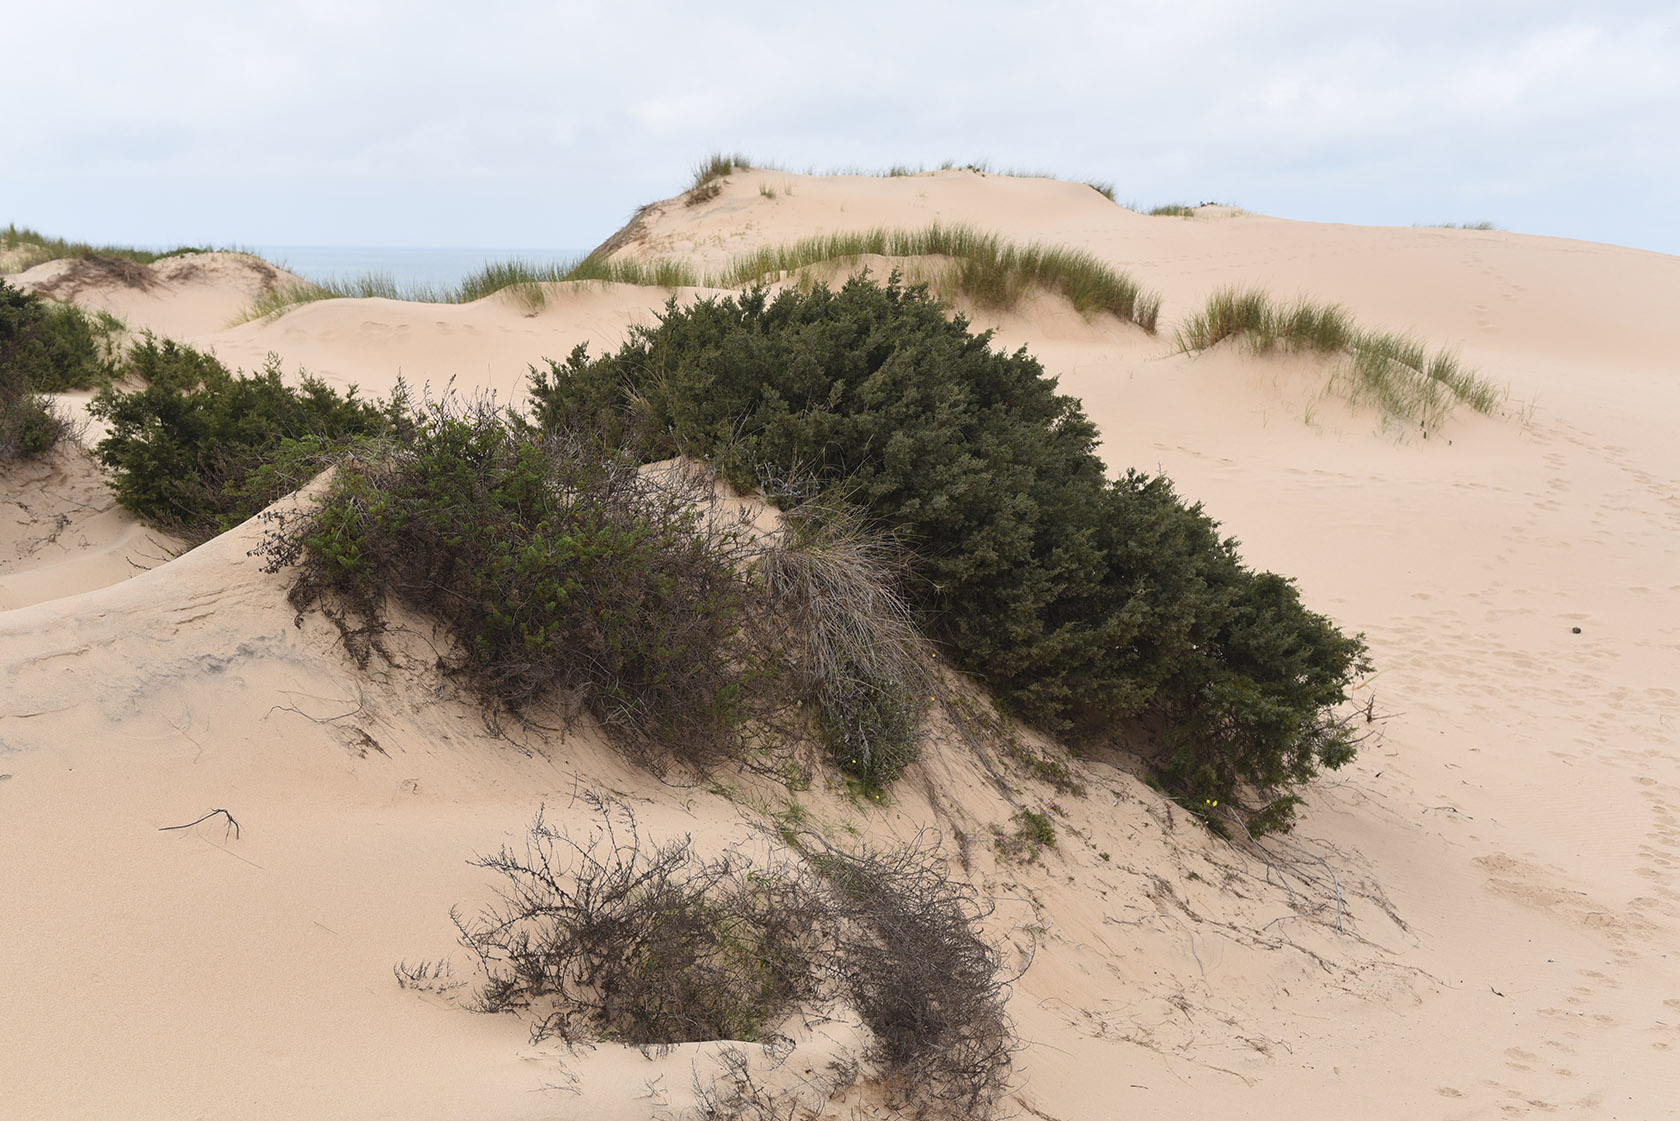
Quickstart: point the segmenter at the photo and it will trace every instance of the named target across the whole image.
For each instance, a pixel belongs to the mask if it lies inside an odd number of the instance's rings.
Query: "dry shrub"
[[[905,554],[887,539],[867,532],[856,510],[831,508],[814,501],[788,514],[785,529],[757,566],[782,631],[785,655],[801,696],[814,702],[820,727],[835,763],[871,789],[887,785],[921,753],[927,696],[932,685],[931,650],[916,626],[909,606],[897,589],[905,568]]]
[[[590,796],[596,820],[589,838],[579,842],[538,815],[525,844],[475,861],[500,876],[499,900],[473,918],[454,915],[463,940],[484,970],[477,1005],[485,1011],[520,1011],[531,1017],[533,1038],[608,1039],[646,1047],[709,1039],[778,1041],[775,1030],[791,1012],[839,1001],[854,1007],[874,1038],[866,1058],[909,1116],[989,1117],[1007,1086],[1014,1041],[997,953],[979,934],[985,912],[972,885],[952,880],[931,838],[891,851],[845,852],[811,836],[752,859],[738,848],[713,859],[697,855],[689,838],[657,846],[645,843],[627,806]]]
[[[708,860],[695,852],[690,838],[645,848],[629,808],[592,797],[599,827],[582,843],[537,816],[523,850],[506,849],[474,862],[502,876],[501,901],[471,921],[455,916],[464,944],[474,952],[487,976],[478,998],[484,1011],[527,1010],[534,1016],[533,1038],[605,1038],[640,1046],[715,1039],[761,1040],[800,1000],[812,998],[817,980],[810,963],[821,954],[819,901],[802,883],[798,869],[786,860],[756,866],[738,851]]]

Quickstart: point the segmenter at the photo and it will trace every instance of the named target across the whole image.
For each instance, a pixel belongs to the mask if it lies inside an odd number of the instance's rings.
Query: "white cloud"
[[[0,96],[14,108],[0,135],[0,216],[79,236],[149,240],[593,243],[638,203],[679,189],[691,163],[711,150],[738,150],[798,166],[877,165],[977,158],[1114,181],[1122,194],[1145,201],[1216,196],[1295,216],[1379,222],[1486,216],[1514,228],[1608,238],[1680,252],[1680,216],[1607,213],[1593,198],[1658,199],[1680,173],[1673,137],[1680,107],[1680,17],[1669,4],[1432,0],[1360,8],[1326,0],[1195,0],[1170,7],[1083,2],[946,4],[857,2],[845,5],[488,2],[483,4],[274,0],[263,6],[66,0],[8,13]]]

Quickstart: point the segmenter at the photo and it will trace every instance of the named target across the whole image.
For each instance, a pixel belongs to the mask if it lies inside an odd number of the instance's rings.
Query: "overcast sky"
[[[1144,204],[1213,200],[1290,218],[1392,225],[1490,220],[1503,228],[1680,253],[1680,3],[1433,0],[1359,6],[1342,0],[1180,0],[1176,3],[990,2],[563,3],[522,0],[269,0],[265,3],[122,0],[16,0],[0,23],[0,219],[73,239],[141,244],[591,247],[616,229],[637,205],[680,192],[705,154],[737,151],[796,171],[974,162],[1113,183],[1119,200]]]

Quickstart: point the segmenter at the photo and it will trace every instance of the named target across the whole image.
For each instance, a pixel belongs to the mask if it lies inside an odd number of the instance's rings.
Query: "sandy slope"
[[[1680,325],[1663,313],[1680,293],[1680,259],[1498,232],[1322,226],[1212,210],[1193,220],[1138,217],[1078,185],[958,173],[882,180],[739,172],[712,203],[653,207],[632,255],[688,255],[709,268],[754,245],[832,229],[952,221],[1089,248],[1163,292],[1168,323],[1220,284],[1252,282],[1347,303],[1363,320],[1444,342],[1512,392],[1506,417],[1458,416],[1426,438],[1326,397],[1314,363],[1216,351],[1196,359],[1114,321],[1088,322],[1050,299],[986,318],[1007,345],[1027,344],[1100,424],[1110,465],[1162,469],[1241,539],[1251,562],[1298,576],[1309,604],[1368,636],[1380,671],[1369,686],[1382,735],[1351,768],[1314,786],[1303,824],[1264,861],[1216,842],[1128,775],[1124,757],[1088,761],[1086,799],[1063,797],[992,760],[1028,805],[1064,804],[1062,841],[1040,866],[998,865],[984,837],[1012,808],[967,749],[946,741],[890,808],[857,807],[818,790],[800,797],[820,818],[905,840],[927,825],[976,835],[974,872],[999,902],[993,930],[1014,960],[1038,945],[1010,1006],[1022,1030],[1018,1104],[1043,1116],[1490,1118],[1535,1114],[1641,1119],[1676,1115],[1680,1041],[1680,469],[1668,433],[1680,413]],[[420,636],[394,669],[360,676],[319,619],[295,627],[281,579],[255,571],[250,526],[120,585],[84,576],[123,529],[57,556],[27,526],[0,559],[0,749],[0,944],[8,949],[0,1022],[8,1110],[17,1117],[644,1117],[676,1114],[717,1049],[691,1046],[655,1062],[607,1046],[574,1055],[527,1046],[521,1026],[398,988],[391,963],[451,953],[450,905],[482,902],[487,884],[464,860],[515,836],[542,801],[582,824],[580,789],[624,791],[651,833],[745,839],[739,802],[778,805],[788,794],[729,776],[737,802],[703,789],[670,789],[628,770],[593,736],[496,738],[435,672]],[[536,317],[496,298],[460,308],[339,300],[228,330],[218,310],[234,296],[177,284],[140,297],[116,289],[79,296],[253,366],[265,355],[379,392],[397,377],[514,393],[527,365],[586,340],[605,348],[654,315],[665,294],[598,285],[556,296]],[[4,500],[47,520],[40,476],[7,476]],[[220,819],[168,832],[216,806],[240,820],[237,839]],[[790,1065],[818,1067],[831,1046],[809,1040]],[[880,1116],[875,1100],[853,1094],[837,1113]]]

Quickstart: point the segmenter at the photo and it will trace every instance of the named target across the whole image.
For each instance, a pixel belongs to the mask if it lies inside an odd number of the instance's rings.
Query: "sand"
[[[1020,776],[1022,795],[1066,807],[1060,842],[1038,866],[997,862],[983,840],[1012,810],[961,745],[940,742],[886,807],[858,806],[821,788],[799,796],[819,819],[889,841],[931,826],[974,833],[976,881],[998,906],[989,928],[1014,966],[1031,957],[1009,1003],[1023,1040],[1009,1110],[1064,1121],[1120,1117],[1649,1118],[1680,1115],[1680,467],[1670,433],[1679,415],[1680,258],[1494,231],[1322,226],[1209,207],[1190,219],[1136,216],[1077,184],[956,172],[887,179],[738,172],[711,203],[650,207],[630,256],[683,256],[709,269],[754,246],[832,230],[945,221],[1089,249],[1162,293],[1168,325],[1221,284],[1342,301],[1364,322],[1445,343],[1511,394],[1499,416],[1460,412],[1425,436],[1325,394],[1322,365],[1222,348],[1194,358],[1115,320],[1089,321],[1047,296],[976,320],[1038,356],[1098,422],[1110,466],[1162,470],[1240,539],[1249,562],[1298,577],[1307,604],[1368,637],[1378,673],[1359,690],[1377,733],[1355,764],[1310,786],[1301,824],[1263,860],[1213,838],[1140,782],[1122,755],[1076,763],[1089,794],[1073,799]],[[293,618],[283,581],[246,556],[261,529],[250,524],[186,554],[115,509],[95,472],[72,457],[0,475],[0,947],[0,1076],[7,1118],[676,1118],[718,1068],[719,1044],[692,1044],[652,1059],[622,1048],[532,1045],[517,1018],[465,1012],[458,996],[401,988],[392,965],[451,956],[464,971],[448,910],[487,902],[490,882],[466,860],[517,838],[539,805],[585,828],[581,791],[619,791],[653,837],[692,833],[710,847],[751,837],[742,806],[787,799],[775,784],[732,774],[714,789],[666,786],[630,768],[592,731],[491,733],[414,633],[384,672],[359,673],[323,620]],[[555,290],[537,315],[501,297],[450,308],[367,299],[311,304],[269,321],[227,326],[250,293],[251,269],[235,264],[150,284],[86,286],[73,297],[252,368],[266,358],[377,394],[404,380],[516,396],[529,365],[588,341],[598,352],[656,317],[667,293],[612,285]],[[833,1026],[798,1031],[795,1058],[768,1079],[813,1079],[850,1038]],[[865,1086],[827,1104],[831,1116],[888,1116]]]

